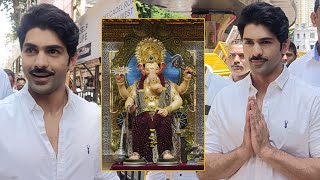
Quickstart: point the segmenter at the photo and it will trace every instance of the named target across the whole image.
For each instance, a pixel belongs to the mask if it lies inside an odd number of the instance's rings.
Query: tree
[[[141,18],[151,18],[151,5],[150,5],[143,3],[142,3],[138,0],[136,0],[136,6],[138,13],[138,17]]]
[[[9,35],[14,37],[14,40],[17,36],[16,34],[17,30],[18,26],[19,28],[20,19],[22,15],[27,9],[30,5],[32,5],[36,4],[36,0],[0,0],[0,5],[1,9],[0,10],[6,12],[9,16],[11,21],[12,35]],[[8,34],[7,36],[9,36]]]
[[[169,11],[169,10],[159,7],[155,6],[152,6],[152,11],[151,9],[152,17],[153,18],[187,18],[187,16],[177,13]]]
[[[136,0],[136,5],[138,13],[139,18],[187,18],[187,16],[167,10],[167,9],[156,6],[143,3],[142,3],[138,0]]]

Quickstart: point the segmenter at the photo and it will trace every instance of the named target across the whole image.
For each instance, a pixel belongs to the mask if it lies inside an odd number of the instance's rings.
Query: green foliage
[[[187,17],[181,14],[173,12],[171,12],[163,8],[158,7],[156,6],[152,6],[152,11],[151,9],[152,14],[152,18],[187,18]]]
[[[5,44],[6,46],[12,42],[16,39],[16,33],[10,32],[9,32],[5,34]]]
[[[138,17],[141,18],[151,18],[151,9],[150,5],[143,3],[139,2],[141,1],[136,0],[136,5],[138,13]]]
[[[12,33],[9,35],[6,36],[10,38],[6,40],[8,41],[11,39],[16,39],[17,35],[16,34],[17,29],[19,25],[20,19],[23,14],[26,10],[27,8],[27,4],[32,5],[36,4],[36,0],[0,0],[0,4],[1,8],[0,10],[5,12],[10,18],[12,27]],[[21,4],[20,6],[18,5]]]
[[[138,17],[141,18],[186,18],[188,17],[181,14],[169,11],[163,8],[142,3],[138,0],[136,1],[136,5],[138,13]]]

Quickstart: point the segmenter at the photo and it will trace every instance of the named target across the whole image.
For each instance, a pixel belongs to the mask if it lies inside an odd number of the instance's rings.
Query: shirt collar
[[[287,68],[285,67],[284,66],[283,70],[279,76],[274,81],[269,84],[272,84],[274,83],[282,90],[285,84],[289,78],[289,72]],[[244,78],[244,82],[249,85],[250,91],[251,93],[252,91],[252,95],[250,92],[250,96],[255,95],[257,92],[257,90],[252,84],[251,71],[249,75],[248,75]]]
[[[31,95],[28,90],[28,83],[26,83],[23,87],[18,93],[20,93],[19,96],[20,94],[20,98],[24,104],[26,104],[27,107],[30,111],[34,109],[35,107],[36,109],[37,104]]]
[[[284,67],[282,72],[274,82],[278,85],[278,88],[279,86],[281,90],[282,90],[286,82],[288,81],[289,77],[289,72],[287,68],[285,67]]]
[[[40,108],[40,107],[33,98],[28,90],[28,84],[27,82],[24,86],[18,93],[20,93],[20,98],[23,102],[23,103],[27,105],[27,108],[31,111],[35,109],[36,108]],[[73,93],[66,85],[66,90],[68,94],[68,100],[65,106],[65,107],[69,106],[73,104],[72,101]]]
[[[233,82],[235,82],[233,79],[232,75],[231,73],[228,77],[229,80]]]
[[[317,62],[318,60],[319,62],[320,58],[318,54],[319,43],[317,41],[314,47],[314,58]]]

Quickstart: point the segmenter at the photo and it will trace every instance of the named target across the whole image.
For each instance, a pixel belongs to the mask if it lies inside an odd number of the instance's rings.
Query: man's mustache
[[[238,64],[232,64],[231,66],[232,68],[237,67],[244,67],[242,65]]]
[[[31,70],[30,69],[29,74],[42,73],[50,75],[54,75],[55,73],[52,71],[50,71],[45,68],[35,68]]]
[[[249,61],[256,60],[268,61],[268,59],[260,55],[258,56],[252,56],[249,60]]]

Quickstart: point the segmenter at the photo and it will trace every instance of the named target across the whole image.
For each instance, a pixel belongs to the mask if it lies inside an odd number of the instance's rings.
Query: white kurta
[[[262,112],[266,121],[269,131],[271,144],[277,148],[290,154],[297,157],[320,157],[320,99],[319,90],[304,83],[304,82],[289,74],[288,70],[285,67],[282,74],[268,86],[262,105]],[[252,84],[250,74],[246,78],[236,83],[225,88],[219,92],[214,101],[206,123],[206,153],[214,152],[215,153],[227,153],[239,147],[243,141],[246,108],[249,96],[256,95],[257,90]],[[258,157],[251,157],[230,179],[272,180],[289,179],[282,174],[263,161]]]
[[[10,82],[8,76],[5,71],[2,70],[4,69],[0,69],[0,100],[1,100],[10,95],[13,93]]]
[[[100,179],[111,180],[119,179],[116,173],[100,173],[100,109],[98,105],[88,102],[74,94],[68,88],[68,101],[64,108],[59,127],[59,141],[57,158],[49,140],[46,134],[44,119],[43,120],[44,113],[42,109],[34,100],[28,91],[27,83],[22,90],[0,102],[0,180],[9,180],[13,179],[18,180],[96,180]]]
[[[315,60],[319,58],[319,57],[317,54],[316,50],[314,49],[313,49],[303,56],[299,58],[292,62],[288,68],[290,72],[291,73],[304,81],[309,84],[313,86],[320,87],[320,61]],[[317,56],[318,56],[318,57],[314,57]]]

